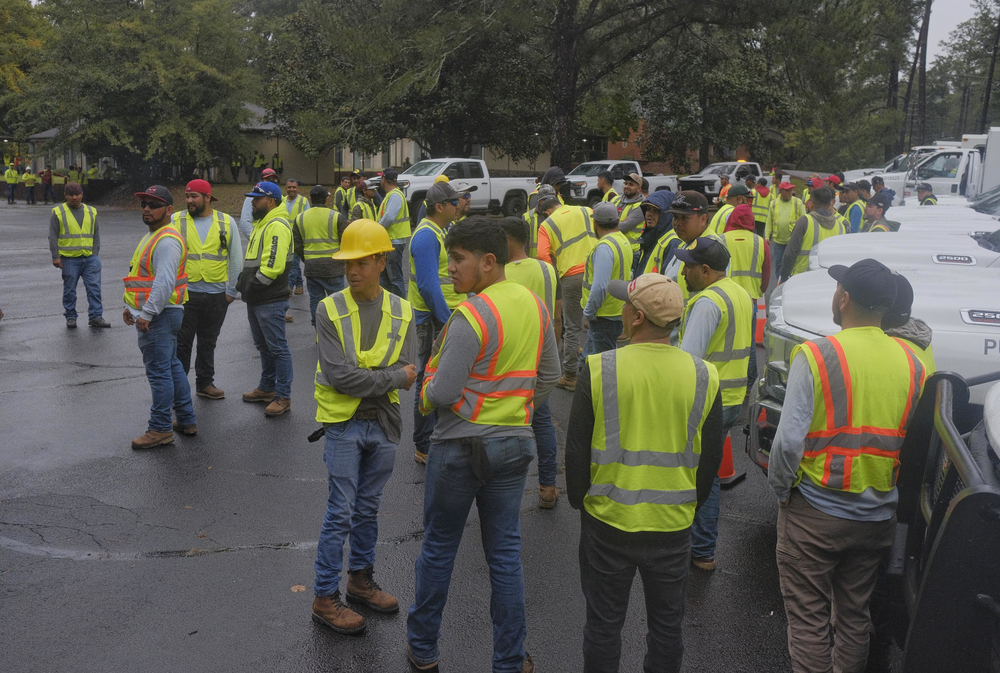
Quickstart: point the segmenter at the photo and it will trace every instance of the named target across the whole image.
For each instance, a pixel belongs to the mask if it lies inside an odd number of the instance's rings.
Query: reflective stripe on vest
[[[748,387],[747,373],[749,358],[754,351],[753,337],[754,303],[745,291],[730,278],[722,278],[691,298],[686,307],[681,327],[681,344],[692,308],[700,298],[705,297],[718,307],[722,316],[719,324],[709,341],[705,359],[716,366],[720,379],[723,406],[727,407],[742,404]]]
[[[523,218],[527,223],[529,228],[528,255],[533,258],[537,257],[538,228],[539,224],[539,214],[537,210],[531,209],[524,214]]]
[[[768,207],[770,198],[770,194],[767,196],[763,196],[758,190],[754,189],[753,196],[753,203],[751,208],[754,216],[755,221],[759,221],[766,222],[768,215]]]
[[[615,204],[618,208],[619,212],[619,223],[624,222],[630,215],[634,209],[641,207],[642,198],[638,201],[630,203],[624,203],[625,195],[621,195],[615,200]],[[644,221],[629,232],[622,232],[630,242],[633,254],[638,251],[640,247],[639,240],[640,236],[645,230],[645,223]]]
[[[59,223],[59,232],[57,242],[59,255],[65,257],[72,257],[91,256],[93,252],[93,242],[96,218],[96,210],[91,206],[85,204],[81,205],[84,214],[82,224],[78,222],[65,203],[52,209]]]
[[[628,239],[619,230],[601,237],[587,259],[582,290],[581,308],[585,308],[588,303],[594,278],[593,259],[599,247],[603,245],[611,249],[613,260],[610,280],[628,280],[632,261]],[[604,300],[597,311],[597,317],[621,317],[624,303],[607,293]]]
[[[467,295],[455,293],[450,275],[448,271],[448,259],[445,244],[445,235],[443,230],[431,220],[425,218],[413,233],[415,234],[424,229],[430,229],[438,240],[439,249],[438,264],[438,280],[445,302],[450,310],[454,310],[460,303],[466,299]],[[417,283],[417,270],[411,249],[409,255],[410,272],[408,290],[408,300],[415,310],[426,312],[431,311],[420,293]]]
[[[904,440],[908,424],[916,408],[925,378],[924,366],[914,353],[902,343],[888,337],[877,328],[855,328],[842,331],[835,336],[804,343],[794,349],[792,359],[800,352],[807,358],[814,384],[814,407],[812,423],[804,441],[804,450],[796,484],[806,475],[817,485],[828,489],[860,493],[869,488],[888,493],[895,485],[899,462],[899,452]]]
[[[564,206],[552,213],[540,226],[546,227],[549,234],[552,255],[555,259],[556,267],[560,277],[564,276],[571,269],[577,266],[584,265],[597,240],[591,224],[591,212],[588,207]]]
[[[630,532],[682,530],[692,524],[696,499],[696,476],[701,454],[702,428],[720,387],[716,370],[700,359],[669,345],[648,343],[628,346],[589,357],[594,423],[591,445],[591,484],[583,504],[588,513],[605,523]],[[670,389],[662,396],[650,396],[647,391],[659,388],[666,377],[671,381]],[[655,429],[647,422],[652,416],[662,420]]]
[[[480,349],[465,385],[461,399],[451,407],[452,411],[469,422],[483,425],[530,426],[533,414],[532,402],[544,335],[549,326],[549,316],[540,299],[526,288],[513,281],[503,281],[492,285],[459,305],[441,336],[442,346],[426,367],[424,387],[420,394],[420,410],[428,414],[431,408],[425,393],[437,370],[440,357],[446,346],[449,326],[456,315],[463,315],[480,339]]]
[[[811,250],[821,242],[834,236],[846,234],[847,230],[845,224],[846,220],[838,214],[835,215],[837,223],[832,229],[825,229],[812,214],[807,214],[807,227],[802,240],[802,246],[796,259],[791,275],[796,275],[808,270],[808,260]]]
[[[617,192],[612,188],[604,194],[601,200],[603,202],[613,202],[620,197]]]
[[[260,244],[266,237],[268,228],[274,224],[277,223],[290,229],[289,223],[283,217],[279,216],[271,219],[261,226],[253,228],[250,238],[248,242],[246,254],[243,265],[243,269],[257,270],[261,267],[264,253],[264,246]],[[286,264],[292,261],[294,252],[293,245],[289,245],[285,260]],[[253,251],[256,245],[256,252]]]
[[[410,219],[407,201],[401,190],[397,187],[387,193],[378,210],[378,220],[380,221],[384,214],[391,195],[397,193],[401,202],[401,206],[395,218],[388,228],[388,234],[393,241],[409,239],[411,235]]]
[[[294,201],[289,201],[286,196],[284,205],[288,218],[292,221],[307,210],[308,205],[304,196],[297,195]]]
[[[859,213],[859,230],[864,224],[864,215],[865,203],[860,198],[850,204],[846,209],[843,216],[847,222],[847,231],[853,231],[853,226],[850,221],[851,211],[857,206]]]
[[[720,237],[723,235],[727,219],[731,213],[736,207],[727,203],[721,206],[713,217],[705,233],[713,233]]]
[[[919,205],[923,206],[926,205],[936,205],[938,204],[937,200],[935,196],[928,196],[921,200],[920,199]]]
[[[354,205],[361,208],[361,215],[359,219],[367,219],[375,221],[378,221],[376,210],[374,204],[364,201],[359,201]]]
[[[353,366],[365,369],[385,369],[398,361],[408,327],[414,315],[408,302],[387,291],[382,292],[382,317],[372,347],[366,351],[361,351],[361,327],[358,307],[349,288],[326,297],[319,304],[325,309],[330,320],[336,325],[338,337],[348,362]],[[360,404],[361,399],[339,392],[333,382],[326,379],[317,361],[314,396],[317,402],[316,420],[321,423],[334,423],[350,420]],[[399,390],[395,389],[387,393],[391,403],[399,405]]]
[[[554,313],[555,289],[556,281],[554,268],[549,264],[541,260],[529,258],[507,263],[505,271],[507,278],[522,285],[530,290],[543,301],[550,316]]]
[[[663,234],[657,242],[647,261],[642,273],[663,273],[665,265],[664,258],[665,252],[671,241],[678,238],[672,226],[667,232]]]
[[[683,299],[686,306],[691,295],[683,271],[685,264],[680,262],[678,268],[677,278],[675,280],[681,288]],[[710,226],[702,234],[701,238],[708,238],[725,245],[726,241],[724,237],[710,232]],[[686,245],[682,240],[679,247],[685,247]]]
[[[182,249],[182,256],[177,268],[174,291],[170,295],[169,303],[176,305],[184,304],[188,298],[186,264],[187,248],[183,238],[179,232],[170,226],[165,226],[153,233],[143,247],[141,240],[134,253],[131,261],[129,275],[123,279],[125,289],[123,298],[127,305],[137,310],[142,309],[151,291],[155,278],[152,262],[153,255],[156,247],[163,238],[170,237],[179,241]]]
[[[324,207],[315,207],[299,215],[295,222],[303,242],[303,251],[304,259],[328,258],[339,251],[339,238],[337,225],[341,214],[330,208],[329,213],[324,219],[323,214]],[[308,216],[309,222],[305,221]]]
[[[232,238],[231,221],[228,216],[213,209],[213,218],[204,242],[202,242],[195,226],[188,228],[189,214],[185,212],[174,214],[174,224],[184,240],[188,251],[186,265],[189,283],[200,281],[212,283],[222,283],[228,281],[228,245]]]
[[[744,289],[753,299],[763,296],[762,280],[763,276],[764,259],[763,240],[753,232],[742,230],[732,230],[723,235],[731,256],[730,267],[728,275],[733,281]]]

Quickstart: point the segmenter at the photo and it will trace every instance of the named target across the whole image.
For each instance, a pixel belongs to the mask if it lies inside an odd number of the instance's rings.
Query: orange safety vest
[[[152,271],[152,258],[154,250],[159,241],[166,237],[173,237],[181,243],[182,249],[182,257],[177,269],[176,284],[170,299],[170,304],[184,304],[187,300],[187,286],[188,278],[186,270],[187,247],[183,238],[178,231],[169,226],[160,228],[147,242],[145,248],[137,249],[133,256],[129,275],[123,279],[125,286],[124,300],[128,305],[137,310],[141,310],[148,298],[152,288],[155,277]]]

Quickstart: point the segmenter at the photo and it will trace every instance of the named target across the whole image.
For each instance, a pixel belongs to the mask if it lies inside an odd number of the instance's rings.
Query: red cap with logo
[[[217,201],[216,197],[212,196],[212,190],[211,185],[208,181],[201,179],[190,180],[185,187],[185,192],[193,192],[200,193],[211,198],[212,201]]]

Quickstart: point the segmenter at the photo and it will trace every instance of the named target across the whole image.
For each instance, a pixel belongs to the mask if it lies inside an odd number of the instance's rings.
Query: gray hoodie
[[[911,317],[909,321],[903,325],[899,327],[884,330],[887,335],[892,337],[899,338],[912,342],[924,350],[928,348],[932,341],[932,330],[925,322],[917,318]]]
[[[782,267],[780,274],[780,281],[784,281],[789,278],[801,251],[805,233],[809,225],[808,215],[800,217],[793,229],[782,259]],[[839,217],[835,211],[829,210],[815,210],[810,214],[824,229],[831,230],[836,225]]]

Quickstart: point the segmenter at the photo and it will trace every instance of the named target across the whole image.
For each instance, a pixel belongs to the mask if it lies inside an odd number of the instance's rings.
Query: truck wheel
[[[523,215],[527,209],[526,197],[521,194],[515,194],[513,195],[508,195],[505,200],[503,206],[503,213],[507,216],[517,217]]]
[[[588,205],[592,210],[596,205],[597,203],[601,202],[602,196],[598,193],[591,193],[588,197]]]
[[[425,193],[420,193],[414,195],[414,196],[410,203],[409,209],[411,221],[413,227],[419,225],[418,218],[420,207],[424,203]]]

